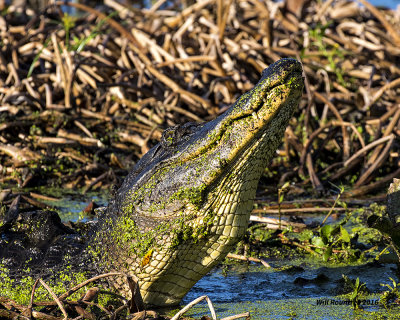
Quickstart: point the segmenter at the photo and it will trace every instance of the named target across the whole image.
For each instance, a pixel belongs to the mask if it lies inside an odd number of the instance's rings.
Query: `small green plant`
[[[278,189],[278,202],[279,220],[279,229],[281,229],[281,203],[283,202],[285,193],[288,191],[290,184],[289,182],[286,182],[282,187]]]
[[[356,258],[354,250],[351,250],[351,237],[347,231],[344,226],[350,218],[349,214],[336,225],[334,226],[329,224],[325,225],[325,223],[330,215],[331,215],[336,205],[340,203],[341,206],[346,208],[347,204],[339,201],[341,196],[344,191],[344,187],[342,186],[336,188],[340,189],[338,194],[331,209],[322,222],[319,229],[319,236],[314,236],[311,240],[313,245],[317,246],[316,252],[321,253],[324,261],[328,261],[332,257],[332,253],[336,250],[340,254],[335,256],[337,259],[340,256],[345,259],[352,258]]]
[[[62,21],[65,32],[65,41],[67,48],[68,51],[70,51],[70,30],[75,27],[75,25],[76,17],[72,16],[65,12],[62,18]]]
[[[75,26],[76,18],[65,13],[62,18],[62,25],[65,31],[65,41],[66,47],[68,51],[81,52],[87,44],[91,40],[97,36],[100,32],[101,27],[106,23],[108,19],[112,18],[113,16],[117,15],[117,12],[113,12],[105,18],[99,21],[99,22],[91,32],[88,36],[84,37],[78,38],[74,36],[71,42],[71,31]],[[32,74],[36,63],[40,57],[42,52],[48,45],[51,39],[47,39],[43,46],[35,56],[29,69],[27,77],[28,79]],[[61,49],[59,47],[57,50]]]
[[[340,224],[335,226],[330,225],[326,225],[320,228],[319,232],[319,236],[314,236],[311,241],[317,247],[315,251],[321,253],[324,261],[328,261],[332,256],[334,249],[341,251],[341,255],[343,258],[347,258],[351,256],[350,247],[350,236],[346,229]]]
[[[28,71],[27,78],[31,77],[32,74],[36,63],[38,60],[43,50],[46,49],[50,41],[50,39],[47,39],[40,50],[39,51],[35,56],[32,62]]]
[[[341,196],[345,190],[344,186],[337,186],[331,183],[331,184],[339,190],[339,192],[330,211],[328,213],[324,219],[321,224],[321,228],[325,223],[326,221],[332,213],[337,204],[339,204],[339,200]],[[347,209],[347,204],[342,202],[340,202],[341,205],[343,206],[344,205]]]
[[[348,287],[352,289],[352,290],[349,294],[349,298],[352,304],[353,309],[355,310],[359,310],[360,308],[360,297],[361,297],[368,293],[368,291],[365,283],[360,282],[359,278],[358,278],[354,281],[350,279],[350,278],[343,274],[342,275],[342,276],[345,282],[345,287],[347,286]]]
[[[328,46],[328,45],[324,40],[325,33],[328,28],[332,23],[331,21],[323,25],[318,23],[315,28],[309,30],[309,35],[312,40],[312,45],[316,46],[321,54],[328,60],[328,66],[330,70],[334,72],[337,78],[338,82],[342,85],[346,87],[348,85],[344,79],[343,75],[343,71],[338,65],[338,61],[343,61],[344,57],[343,50],[337,45],[332,45]]]
[[[102,27],[109,19],[118,14],[117,12],[112,12],[105,18],[99,21],[99,22],[91,32],[88,36],[84,37],[83,36],[80,38],[74,37],[73,40],[74,45],[72,47],[69,43],[69,35],[66,39],[66,41],[67,47],[69,51],[81,52],[90,40],[94,39],[99,34]],[[69,19],[66,19],[69,24],[68,26],[64,21],[64,27],[67,31],[67,26],[70,27],[70,24]],[[68,30],[68,35],[69,33],[69,28]],[[67,36],[67,32],[66,33],[66,38]]]
[[[392,286],[388,284],[381,284],[381,286],[386,287],[390,290],[386,291],[385,291],[381,294],[380,303],[380,304],[384,306],[385,309],[388,309],[389,305],[393,303],[395,303],[399,304],[400,302],[400,294],[399,287],[400,289],[399,283],[396,282],[393,278],[389,277],[389,278],[392,282]]]
[[[42,135],[42,131],[40,127],[39,127],[34,124],[30,127],[30,136],[40,136]]]

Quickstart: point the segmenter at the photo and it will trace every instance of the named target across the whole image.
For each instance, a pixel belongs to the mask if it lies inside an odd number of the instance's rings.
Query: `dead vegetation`
[[[304,8],[300,18],[285,11],[281,4],[271,2],[204,0],[182,9],[159,0],[151,9],[126,8],[113,1],[107,1],[101,12],[80,4],[69,4],[84,12],[79,17],[62,14],[60,2],[36,14],[33,10],[20,13],[6,9],[0,19],[0,151],[1,167],[0,182],[5,186],[60,185],[67,188],[83,187],[85,191],[117,183],[139,157],[158,141],[164,128],[189,121],[208,121],[223,111],[241,94],[250,89],[258,79],[261,71],[272,62],[282,57],[295,57],[303,62],[306,78],[306,89],[300,108],[287,131],[280,156],[269,168],[267,176],[281,184],[289,180],[297,187],[321,191],[331,188],[327,181],[352,186],[346,196],[358,196],[380,191],[392,178],[400,175],[398,145],[400,109],[398,103],[400,79],[399,56],[400,52],[399,15],[390,10],[378,10],[364,1],[362,7],[354,2],[341,1],[311,2]]]
[[[206,301],[211,314],[211,318],[202,317],[202,319],[208,319],[217,320],[217,316],[212,301],[206,296],[201,296],[189,303],[179,311],[172,317],[161,316],[159,312],[145,309],[138,285],[138,279],[119,272],[112,272],[104,274],[98,275],[83,282],[75,286],[59,296],[56,295],[51,288],[40,278],[36,280],[32,288],[29,305],[22,305],[13,300],[6,297],[0,296],[0,317],[3,319],[17,319],[21,318],[26,319],[53,320],[82,319],[87,319],[91,320],[100,319],[124,319],[143,320],[147,319],[166,320],[191,319],[189,318],[182,318],[185,313],[189,311],[192,307],[204,300]],[[128,283],[132,293],[133,299],[128,300],[121,296],[110,291],[102,290],[96,286],[90,287],[77,301],[70,297],[75,293],[89,285],[94,284],[96,281],[115,276],[123,276]],[[46,301],[35,301],[35,294],[37,289],[41,284],[48,292],[52,300]],[[250,313],[248,312],[223,318],[220,320],[250,319]],[[113,301],[110,300],[108,305],[104,306],[98,300],[99,295],[112,295]]]

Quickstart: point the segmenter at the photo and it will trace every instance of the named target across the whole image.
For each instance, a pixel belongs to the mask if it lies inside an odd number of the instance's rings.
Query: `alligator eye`
[[[219,159],[219,164],[220,168],[224,168],[227,164],[228,163],[226,159]]]
[[[172,127],[168,128],[162,133],[162,135],[160,143],[163,148],[167,148],[172,146],[177,143],[176,138],[176,130],[177,126]]]
[[[163,132],[160,143],[163,148],[167,149],[178,144],[181,140],[186,139],[192,135],[195,131],[203,125],[191,122],[182,125],[178,125],[168,128]]]

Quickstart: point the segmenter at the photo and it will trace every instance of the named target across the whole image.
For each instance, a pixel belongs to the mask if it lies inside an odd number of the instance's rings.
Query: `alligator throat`
[[[245,233],[248,223],[259,179],[279,145],[286,127],[302,96],[303,84],[301,64],[294,59],[282,59],[263,71],[261,79],[253,89],[243,95],[224,113],[214,120],[204,124],[187,124],[165,130],[161,143],[153,148],[138,162],[121,187],[99,221],[99,228],[95,236],[93,250],[103,270],[123,272],[137,276],[144,301],[148,306],[165,306],[177,304],[196,282],[221,261]],[[130,292],[124,279],[118,278],[111,284],[125,296]]]

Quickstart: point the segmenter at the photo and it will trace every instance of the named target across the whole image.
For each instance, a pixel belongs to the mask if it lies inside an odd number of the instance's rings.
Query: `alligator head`
[[[143,156],[126,179],[100,220],[99,229],[94,241],[94,251],[104,269],[132,273],[138,277],[144,302],[149,305],[162,306],[177,304],[196,282],[221,261],[246,231],[259,179],[279,145],[286,127],[299,102],[303,88],[302,68],[300,63],[292,59],[282,59],[263,71],[261,79],[253,89],[243,95],[224,113],[212,121],[202,124],[188,124],[168,129],[164,132],[162,141]],[[130,291],[122,278],[114,281],[113,285],[124,294]]]

